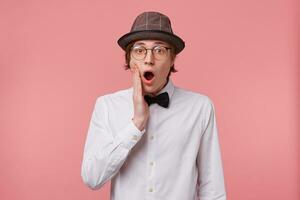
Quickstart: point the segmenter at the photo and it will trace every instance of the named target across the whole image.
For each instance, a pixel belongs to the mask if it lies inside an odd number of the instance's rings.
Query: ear
[[[171,68],[174,64],[175,62],[175,58],[173,59],[171,59],[170,66],[170,70]]]
[[[175,62],[175,59],[171,60],[171,66],[173,66]]]

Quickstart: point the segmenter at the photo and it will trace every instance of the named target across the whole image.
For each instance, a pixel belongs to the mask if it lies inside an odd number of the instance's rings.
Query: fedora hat
[[[170,19],[165,15],[161,13],[157,12],[144,12],[137,16],[131,28],[130,32],[122,36],[118,41],[119,46],[124,50],[126,50],[127,45],[134,41],[151,39],[156,40],[160,40],[166,42],[171,45],[175,48],[175,54],[179,53],[184,49],[185,45],[184,41],[178,36],[173,33]]]

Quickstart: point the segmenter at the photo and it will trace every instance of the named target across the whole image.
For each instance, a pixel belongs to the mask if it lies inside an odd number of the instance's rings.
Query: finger
[[[137,68],[135,64],[134,63],[133,70],[133,84],[134,94],[137,98],[139,91],[139,73]]]
[[[142,88],[142,84],[140,70],[139,72],[138,68],[136,68],[136,75],[137,73],[136,82],[136,87],[138,95],[142,95],[142,91],[143,93]]]
[[[132,70],[132,78],[133,90],[133,94],[136,95],[137,85],[136,70],[134,67]]]
[[[134,66],[131,66],[130,68],[130,72],[133,73],[134,71]]]

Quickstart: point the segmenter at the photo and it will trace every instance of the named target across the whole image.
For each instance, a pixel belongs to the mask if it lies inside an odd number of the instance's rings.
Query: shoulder
[[[197,106],[211,108],[213,107],[213,102],[211,98],[205,94],[198,92],[197,92],[190,90],[178,87],[176,87],[174,95],[176,95],[176,97],[180,99],[184,99],[184,100],[194,104]]]
[[[128,89],[124,89],[116,91],[102,95],[98,96],[96,99],[96,101],[105,101],[116,100],[121,99],[128,98],[132,92],[132,88],[126,88]]]
[[[208,123],[211,118],[214,118],[215,114],[215,109],[214,104],[211,98],[205,94],[189,90],[180,88],[178,88],[176,89],[177,95],[181,97],[183,102],[185,102],[185,104],[191,105],[192,111],[192,112],[197,113],[199,114],[200,118],[198,118],[202,120],[204,127]]]
[[[95,100],[94,107],[94,109],[99,110],[105,110],[109,109],[107,107],[111,108],[116,107],[119,105],[122,105],[130,103],[130,97],[132,93],[132,88],[126,88],[128,89],[124,89],[101,95],[97,96]]]

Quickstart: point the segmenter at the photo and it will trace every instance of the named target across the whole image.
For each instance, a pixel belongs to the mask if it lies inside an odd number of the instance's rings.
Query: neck
[[[169,79],[168,77],[163,85],[162,83],[162,86],[156,91],[158,92],[150,93],[150,96],[154,96],[153,97],[157,95],[167,84],[169,80]]]

